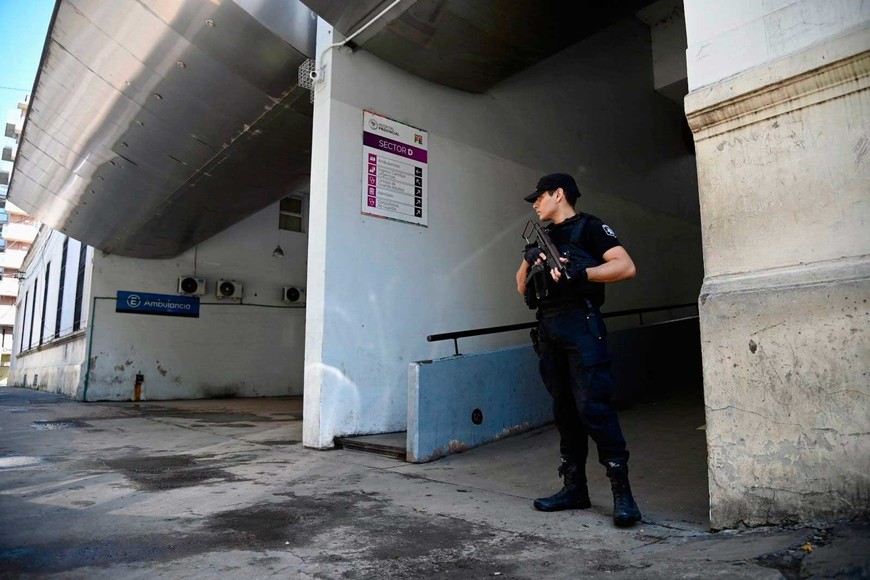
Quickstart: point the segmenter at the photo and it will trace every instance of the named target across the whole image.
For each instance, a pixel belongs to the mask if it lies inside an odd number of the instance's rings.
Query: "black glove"
[[[540,257],[542,251],[539,247],[535,246],[525,250],[524,255],[524,259],[529,265],[533,265]]]
[[[586,266],[583,264],[573,264],[572,262],[569,272],[572,282],[580,284],[585,284],[588,280],[588,274],[586,271]]]
[[[562,255],[569,260],[566,267],[572,281],[576,283],[583,284],[588,281],[588,275],[585,268],[596,266],[598,264],[587,254],[575,250],[567,249]]]

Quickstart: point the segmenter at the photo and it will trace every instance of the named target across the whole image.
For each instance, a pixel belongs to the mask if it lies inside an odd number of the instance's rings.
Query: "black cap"
[[[530,194],[524,197],[525,201],[532,203],[543,193],[547,191],[551,191],[562,188],[569,203],[573,204],[580,195],[580,193],[574,178],[567,174],[557,173],[543,176],[539,180],[536,189]]]

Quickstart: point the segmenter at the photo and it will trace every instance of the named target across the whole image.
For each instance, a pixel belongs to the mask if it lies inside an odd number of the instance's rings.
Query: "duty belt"
[[[582,301],[574,301],[566,303],[562,303],[553,305],[544,305],[539,308],[535,317],[539,320],[544,317],[548,317],[569,312],[577,312],[575,311],[588,312],[594,310],[594,305],[587,299]]]

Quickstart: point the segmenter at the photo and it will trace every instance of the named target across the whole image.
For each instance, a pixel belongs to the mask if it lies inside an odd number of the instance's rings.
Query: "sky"
[[[41,56],[49,23],[55,4],[54,0],[0,0],[0,122],[5,123],[8,112],[31,91]]]

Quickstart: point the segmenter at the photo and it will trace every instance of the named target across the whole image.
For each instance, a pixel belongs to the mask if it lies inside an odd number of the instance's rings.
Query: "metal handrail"
[[[429,335],[427,337],[427,342],[433,342],[447,340],[454,340],[455,357],[459,355],[458,344],[458,339],[468,337],[492,334],[517,330],[530,329],[536,327],[538,322],[533,322],[458,331]],[[680,304],[624,310],[605,313],[602,313],[602,318],[608,318],[638,314],[639,315],[640,325],[644,325],[643,315],[648,313],[690,307],[698,307],[697,303],[684,303]]]

